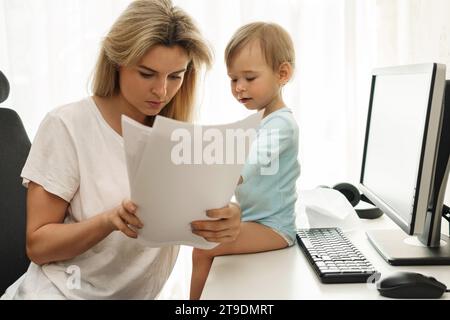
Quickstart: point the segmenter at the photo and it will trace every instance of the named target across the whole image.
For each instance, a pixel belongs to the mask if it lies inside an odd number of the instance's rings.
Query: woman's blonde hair
[[[232,37],[225,50],[225,60],[227,67],[229,67],[237,53],[248,44],[254,41],[258,40],[262,52],[267,64],[276,72],[281,65],[286,62],[291,64],[292,68],[295,68],[295,51],[293,42],[288,32],[279,25],[275,23],[255,22],[243,26],[237,30],[235,34]]]
[[[197,86],[197,81],[202,65],[211,66],[212,62],[212,52],[200,33],[191,17],[178,7],[173,6],[171,0],[134,0],[117,20],[104,40],[93,76],[93,94],[102,97],[109,97],[119,94],[120,90],[118,66],[135,66],[154,45],[161,45],[169,47],[180,46],[186,51],[191,60],[186,71],[182,86],[170,103],[163,109],[160,115],[181,121],[191,121],[194,113],[195,94]]]

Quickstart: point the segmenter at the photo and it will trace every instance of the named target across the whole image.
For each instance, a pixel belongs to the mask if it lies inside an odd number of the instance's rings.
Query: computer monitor
[[[441,235],[441,222],[444,206],[443,202],[449,171],[450,133],[450,118],[449,91],[445,102],[446,74],[446,65],[431,63],[425,64],[383,68],[374,70],[373,75],[360,182],[361,191],[403,230],[375,230],[367,233],[369,240],[381,255],[392,265],[415,265],[450,264],[450,247],[447,236]]]

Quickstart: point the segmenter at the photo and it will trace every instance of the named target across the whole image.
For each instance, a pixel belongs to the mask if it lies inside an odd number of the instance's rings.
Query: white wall
[[[201,29],[216,50],[216,64],[208,74],[201,92],[199,122],[214,123],[236,120],[249,113],[232,99],[223,61],[223,49],[234,30],[243,23],[256,20],[267,20],[279,23],[290,32],[296,44],[298,63],[295,79],[285,89],[286,102],[294,111],[301,130],[300,140],[302,171],[300,187],[306,189],[322,184],[332,185],[341,181],[358,182],[370,84],[370,71],[376,67],[432,61],[450,64],[450,1],[441,0],[186,0],[173,0],[197,20]],[[99,44],[112,22],[131,0],[0,0],[0,69],[6,73],[11,81],[11,96],[2,106],[11,107],[17,110],[22,118],[29,134],[33,138],[40,122],[47,112],[57,106],[89,95],[88,83],[97,55]]]

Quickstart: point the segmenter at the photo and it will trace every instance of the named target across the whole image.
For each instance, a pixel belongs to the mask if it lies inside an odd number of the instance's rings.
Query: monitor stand
[[[441,235],[441,246],[434,248],[425,246],[415,237],[407,235],[401,230],[372,230],[367,232],[368,239],[379,253],[389,264],[397,266],[420,265],[450,265],[450,247],[449,238],[445,235]]]

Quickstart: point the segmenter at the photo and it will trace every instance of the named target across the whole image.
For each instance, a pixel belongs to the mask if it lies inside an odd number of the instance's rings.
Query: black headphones
[[[0,71],[0,103],[4,102],[8,97],[9,95],[10,88],[9,83],[5,75]]]
[[[332,189],[336,190],[343,194],[353,207],[354,207],[361,201],[374,205],[365,195],[361,194],[359,190],[356,187],[349,183],[340,183],[335,185]],[[360,219],[374,219],[378,218],[384,214],[377,206],[372,208],[360,209],[355,209]],[[322,184],[321,188],[330,188],[327,186],[323,186]]]

